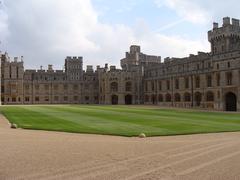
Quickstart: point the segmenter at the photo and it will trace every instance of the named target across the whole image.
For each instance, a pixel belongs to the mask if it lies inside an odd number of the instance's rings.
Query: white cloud
[[[0,10],[4,15],[0,17],[0,33],[5,37],[1,37],[6,45],[10,55],[25,55],[25,63],[26,67],[37,67],[51,63],[55,65],[59,68],[63,65],[64,57],[69,55],[84,56],[84,62],[87,64],[102,65],[106,62],[118,65],[120,58],[123,58],[125,52],[131,44],[137,44],[141,45],[143,50],[148,53],[164,56],[184,56],[199,50],[207,50],[205,41],[196,41],[179,37],[162,35],[160,32],[152,32],[144,21],[139,21],[134,28],[121,24],[112,25],[103,23],[99,21],[97,13],[93,7],[91,0],[73,0],[69,1],[65,0],[21,0],[17,1],[13,0],[5,0],[6,9]]]

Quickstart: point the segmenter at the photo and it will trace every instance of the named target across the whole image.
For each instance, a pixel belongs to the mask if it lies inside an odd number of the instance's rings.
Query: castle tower
[[[213,22],[213,29],[208,32],[208,39],[211,44],[211,51],[213,55],[225,53],[233,51],[240,50],[240,29],[239,20],[237,19],[232,18],[232,23],[231,20],[229,17],[225,17],[224,19],[223,17],[223,24],[221,28],[220,26],[219,28],[218,23]]]
[[[81,57],[70,57],[68,56],[65,60],[65,69],[67,76],[68,80],[75,81],[82,80],[83,74],[83,68],[82,64],[83,62],[83,58]]]

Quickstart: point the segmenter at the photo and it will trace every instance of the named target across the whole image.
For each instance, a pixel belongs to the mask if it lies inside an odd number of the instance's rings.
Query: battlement
[[[208,39],[210,42],[214,39],[217,38],[221,38],[223,36],[240,36],[240,20],[238,19],[233,18],[231,19],[228,17],[224,17],[223,19],[223,23],[221,27],[219,27],[219,24],[215,22],[213,24],[213,29],[208,32]]]
[[[67,56],[65,60],[66,61],[81,61],[82,62],[83,61],[83,57],[79,56],[78,57],[76,56]]]

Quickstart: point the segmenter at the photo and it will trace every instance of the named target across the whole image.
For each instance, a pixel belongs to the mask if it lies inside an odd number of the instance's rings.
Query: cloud
[[[123,57],[125,52],[131,44],[139,44],[145,52],[163,56],[184,56],[190,53],[193,53],[199,50],[207,50],[205,41],[187,39],[177,36],[169,36],[161,34],[161,32],[152,32],[146,22],[140,20],[132,27],[122,24],[109,24],[100,22],[98,14],[93,7],[91,0],[73,0],[69,1],[65,0],[17,0],[4,0],[5,7],[0,10],[0,36],[6,48],[11,55],[24,55],[25,59],[25,64],[27,68],[32,67],[36,68],[42,65],[47,66],[48,63],[54,64],[58,68],[62,68],[65,56],[83,56],[85,64],[103,65],[106,61],[112,64],[119,64],[119,60]]]

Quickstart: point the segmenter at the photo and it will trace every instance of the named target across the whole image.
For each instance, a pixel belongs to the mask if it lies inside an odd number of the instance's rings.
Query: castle
[[[226,16],[223,20],[223,24],[220,28],[218,23],[213,23],[213,29],[208,32],[208,39],[211,44],[211,51],[207,53],[203,52],[183,58],[165,58],[163,63],[160,56],[152,56],[142,53],[140,47],[134,45],[130,47],[130,52],[126,52],[125,58],[121,60],[121,65],[122,69],[118,69],[114,66],[108,67],[108,63],[103,67],[97,66],[96,70],[93,70],[93,66],[88,66],[85,72],[82,67],[83,57],[67,57],[65,60],[65,70],[53,70],[52,65],[49,65],[47,71],[41,68],[38,70],[24,70],[23,59],[14,58],[13,62],[6,53],[0,55],[1,61],[1,104],[13,104],[129,104],[140,104],[157,105],[171,107],[200,108],[213,110],[232,111],[240,111],[240,25],[238,19],[231,19]]]

